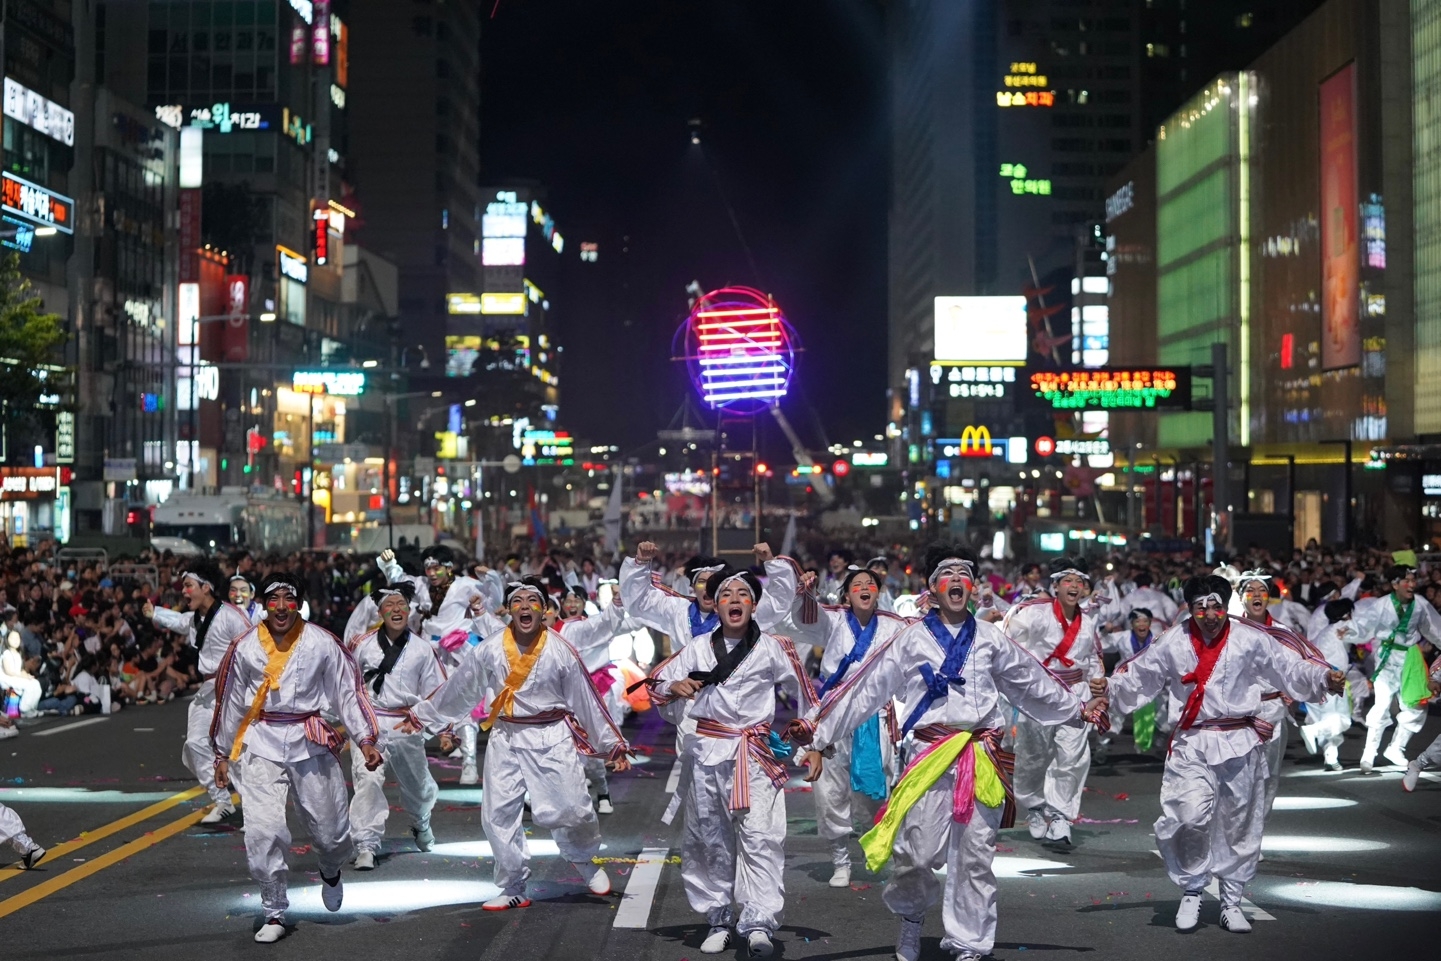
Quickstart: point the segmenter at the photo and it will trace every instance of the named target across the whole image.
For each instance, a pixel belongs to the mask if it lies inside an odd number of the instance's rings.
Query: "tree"
[[[42,312],[42,300],[33,294],[30,283],[20,272],[18,253],[0,257],[0,428],[9,440],[9,452],[14,453],[39,430],[36,406],[46,387],[42,366],[56,363],[58,350],[67,339],[62,320],[57,314]]]

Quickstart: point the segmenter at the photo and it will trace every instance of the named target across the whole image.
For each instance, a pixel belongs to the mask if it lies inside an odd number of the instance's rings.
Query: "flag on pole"
[[[533,485],[528,485],[528,533],[531,539],[536,545],[539,554],[544,554],[548,552],[548,542],[546,528],[540,511],[535,489]]]

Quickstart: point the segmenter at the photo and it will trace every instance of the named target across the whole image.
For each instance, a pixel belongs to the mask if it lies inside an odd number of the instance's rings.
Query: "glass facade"
[[[1414,125],[1413,198],[1415,250],[1415,391],[1415,429],[1418,434],[1441,433],[1441,0],[1412,0],[1413,121]]]
[[[1232,437],[1249,444],[1249,392],[1244,374],[1250,364],[1244,337],[1250,312],[1242,289],[1249,284],[1248,211],[1249,188],[1250,86],[1255,82],[1246,74],[1226,74],[1210,83],[1159,129],[1156,144],[1157,210],[1157,361],[1169,364],[1209,364],[1213,342],[1227,343],[1233,375],[1231,397]],[[1205,412],[1159,415],[1158,443],[1163,447],[1200,447],[1211,441],[1211,416]]]

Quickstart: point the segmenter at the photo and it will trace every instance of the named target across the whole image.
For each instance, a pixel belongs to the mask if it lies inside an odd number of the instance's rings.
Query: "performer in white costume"
[[[1279,788],[1281,769],[1289,734],[1287,698],[1280,691],[1270,690],[1263,693],[1261,707],[1257,716],[1271,727],[1272,732],[1264,747],[1267,772],[1264,792],[1266,817],[1270,814]],[[1274,633],[1280,631],[1290,633],[1291,646],[1313,647],[1304,638],[1273,618],[1270,605],[1274,586],[1271,575],[1266,570],[1256,569],[1242,572],[1236,586],[1241,598],[1243,618]]]
[[[1152,610],[1145,607],[1131,607],[1127,615],[1129,625],[1127,629],[1104,634],[1101,640],[1103,652],[1118,653],[1121,662],[1137,655],[1156,639]],[[1123,731],[1126,719],[1130,717],[1133,725],[1132,734],[1138,753],[1147,753],[1152,749],[1157,731],[1166,721],[1167,696],[1163,695],[1131,715],[1114,709],[1110,713],[1112,723],[1110,731],[1105,737],[1106,742]]]
[[[1409,651],[1423,638],[1434,646],[1441,645],[1441,621],[1434,607],[1424,598],[1416,595],[1417,586],[1414,568],[1396,564],[1388,571],[1393,590],[1389,596],[1358,600],[1354,617],[1359,643],[1375,642],[1378,646],[1374,650],[1376,665],[1371,680],[1375,700],[1366,716],[1367,733],[1359,768],[1363,774],[1371,773],[1386,730],[1392,725],[1392,705],[1397,702],[1396,732],[1383,756],[1387,763],[1407,767],[1405,749],[1412,736],[1422,728],[1426,715],[1425,709],[1409,706],[1400,699],[1402,672],[1407,659],[1416,657]]]
[[[216,703],[215,676],[230,644],[251,629],[253,621],[237,606],[218,600],[219,586],[226,580],[214,564],[202,561],[191,564],[182,577],[182,589],[189,611],[179,612],[154,607],[148,600],[141,612],[158,627],[186,635],[186,644],[196,649],[199,658],[198,669],[203,681],[188,705],[186,738],[182,753],[184,763],[210,795],[213,806],[200,823],[216,824],[235,813],[230,788],[216,784],[210,734]]]
[[[235,573],[228,580],[228,601],[243,613],[252,626],[265,617],[264,608],[256,597],[255,585],[246,574]]]
[[[704,590],[714,600],[720,625],[708,638],[697,637],[652,672],[652,701],[673,724],[685,719],[679,706],[687,703],[696,734],[685,742],[690,773],[682,778],[685,810],[681,873],[690,907],[706,916],[710,929],[700,952],[717,955],[729,946],[732,925],[747,941],[750,956],[769,957],[775,949],[771,939],[780,924],[784,906],[785,764],[774,756],[771,737],[778,683],[794,693],[805,710],[814,705],[814,692],[793,645],[787,638],[764,632],[753,616],[763,593],[758,577],[728,566],[711,574]]]
[[[15,811],[4,804],[0,804],[0,844],[7,843],[21,856],[21,863],[24,869],[30,869],[39,864],[46,854],[46,850],[30,838],[20,817]]]
[[[1418,784],[1421,772],[1427,769],[1441,767],[1441,736],[1438,736],[1417,758],[1409,762],[1402,779],[1403,790],[1408,793],[1414,792]],[[1427,678],[1427,683],[1432,701],[1441,695],[1441,658],[1437,658]]]
[[[907,766],[874,830],[860,840],[871,871],[894,862],[882,896],[887,909],[902,917],[895,955],[898,961],[918,961],[924,914],[941,901],[945,935],[940,946],[965,961],[977,961],[995,946],[997,889],[993,867],[998,829],[1009,825],[1014,812],[1009,785],[1010,756],[999,749],[1001,728],[1010,723],[1009,710],[1001,711],[1001,698],[1033,717],[1055,724],[1080,724],[1083,715],[1105,724],[1102,697],[1088,703],[997,628],[968,612],[976,559],[967,547],[939,543],[928,549],[923,566],[934,602],[930,613],[879,645],[804,719],[791,723],[793,738],[813,745],[805,756],[811,782],[824,774],[824,757],[895,696],[906,735]],[[944,888],[934,872],[945,867]]]
[[[889,703],[850,737],[837,744],[835,756],[825,767],[814,788],[818,834],[830,844],[833,866],[830,887],[848,888],[851,878],[851,857],[849,840],[853,827],[853,805],[865,811],[867,827],[888,793],[888,782],[895,769],[893,744],[896,731],[894,712]],[[908,625],[908,620],[878,610],[884,588],[873,568],[850,567],[839,583],[842,605],[820,609],[825,635],[820,671],[823,682],[817,696],[821,697],[838,686],[871,652]],[[767,560],[768,590],[795,592],[793,565],[785,560]]]
[[[351,751],[354,793],[349,810],[356,849],[355,867],[359,870],[373,869],[383,838],[390,805],[383,790],[387,772],[393,775],[399,787],[402,804],[411,820],[411,833],[421,852],[432,850],[435,841],[429,822],[437,796],[437,785],[429,769],[423,734],[403,734],[393,728],[396,721],[410,716],[410,708],[433,693],[446,678],[437,649],[411,631],[408,624],[413,587],[403,582],[373,591],[371,597],[383,619],[380,627],[360,636],[351,648],[381,727],[377,746],[386,761],[381,767],[369,769],[361,752]]]
[[[627,630],[625,613],[619,592],[615,592],[611,603],[600,613],[591,617],[585,616],[585,605],[591,599],[586,589],[578,585],[569,585],[561,599],[559,612],[562,618],[553,627],[579,653],[594,685],[601,695],[613,720],[619,721],[621,715],[620,686],[612,670],[611,643],[616,635]],[[610,795],[605,761],[602,757],[586,756],[583,762],[586,776],[596,794],[596,807],[599,814],[613,814],[614,808]]]
[[[1016,722],[1014,791],[1018,808],[1026,813],[1027,827],[1032,838],[1071,844],[1071,824],[1077,817],[1092,758],[1085,726],[1057,726],[1023,715]],[[1039,598],[1011,608],[1001,625],[1004,633],[1032,654],[1084,701],[1089,679],[1105,676],[1096,615],[1082,610],[1081,604],[1090,580],[1080,559],[1065,558],[1054,564],[1051,576],[1053,598]]]
[[[290,574],[271,574],[262,593],[268,618],[232,643],[216,673],[216,704],[211,736],[217,786],[228,788],[232,763],[240,768],[246,809],[246,852],[251,874],[260,887],[265,920],[254,937],[260,943],[274,943],[287,933],[283,917],[288,906],[286,857],[292,840],[286,817],[287,800],[293,799],[318,855],[323,903],[330,912],[339,910],[344,895],[339,871],[353,853],[344,774],[337,755],[344,741],[322,715],[339,717],[372,771],[384,762],[377,748],[378,726],[355,662],[337,637],[298,616],[302,590]]]
[[[506,598],[511,624],[467,650],[463,659],[437,691],[411,709],[413,717],[402,722],[400,730],[411,733],[468,718],[473,707],[488,689],[497,691],[483,726],[491,732],[485,755],[482,825],[495,854],[495,883],[502,891],[481,907],[493,911],[528,907],[529,852],[522,820],[528,791],[533,825],[549,830],[561,853],[586,880],[589,891],[601,897],[611,892],[608,874],[593,862],[601,845],[597,816],[586,789],[581,754],[606,757],[612,771],[629,770],[628,748],[589,677],[579,654],[558,634],[545,628],[546,586],[535,577],[510,585]]]
[[[1351,707],[1347,694],[1331,695],[1320,705],[1308,705],[1305,724],[1301,726],[1301,735],[1309,753],[1314,754],[1321,749],[1326,769],[1330,771],[1342,771],[1342,766],[1339,760],[1339,748],[1344,742],[1344,734],[1352,725]],[[1350,664],[1349,645],[1355,641],[1356,633],[1352,617],[1354,602],[1344,599],[1328,601],[1324,606],[1329,623],[1327,628],[1311,641],[1333,669],[1347,671]]]
[[[1345,675],[1287,645],[1283,636],[1226,613],[1232,585],[1223,577],[1212,575],[1187,581],[1183,592],[1191,616],[1118,668],[1113,678],[1092,680],[1091,692],[1108,695],[1117,709],[1132,711],[1156,697],[1169,684],[1189,694],[1168,754],[1160,795],[1162,812],[1154,827],[1157,845],[1171,879],[1183,892],[1175,922],[1180,932],[1197,927],[1203,890],[1213,877],[1220,885],[1222,928],[1243,933],[1252,927],[1240,906],[1246,884],[1255,876],[1264,826],[1267,763],[1263,748],[1270,736],[1269,725],[1259,717],[1264,692],[1277,689],[1295,700],[1316,703],[1343,689]]]

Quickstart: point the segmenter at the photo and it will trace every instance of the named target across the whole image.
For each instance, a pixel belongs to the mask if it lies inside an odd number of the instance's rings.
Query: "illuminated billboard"
[[[3,197],[4,210],[40,227],[53,229],[68,234],[73,233],[73,200],[8,172],[0,173],[0,193]]]
[[[715,409],[726,409],[736,413],[753,413],[779,401],[787,392],[794,366],[794,332],[778,304],[769,295],[748,287],[730,287],[705,293],[695,303],[688,318],[677,332],[676,341],[682,341],[692,380],[705,403]]]
[[[1020,365],[1025,363],[1028,349],[1026,303],[1025,296],[937,296],[934,303],[934,357],[936,363],[987,363]]]
[[[482,265],[487,266],[521,266],[525,264],[525,237],[483,237],[482,242]]]
[[[1030,376],[1030,385],[1035,396],[1051,405],[1054,410],[1160,409],[1171,410],[1189,410],[1191,406],[1191,368],[1182,366],[1163,368],[1135,369],[1113,368],[1034,372]]]
[[[1361,359],[1360,314],[1360,254],[1355,93],[1355,63],[1349,64],[1320,84],[1321,223],[1322,257],[1322,369],[1329,370],[1358,365]]]

